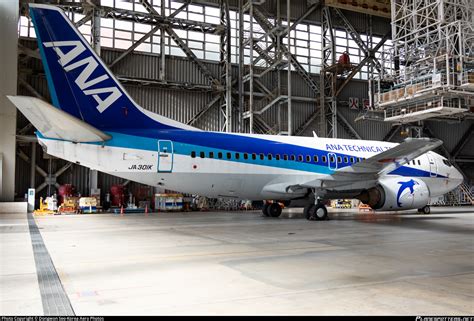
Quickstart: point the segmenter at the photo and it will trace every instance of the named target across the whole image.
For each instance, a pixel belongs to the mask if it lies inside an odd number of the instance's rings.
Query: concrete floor
[[[76,315],[150,315],[196,315],[269,315],[289,314],[308,315],[358,314],[447,315],[474,315],[474,208],[433,208],[432,215],[404,214],[356,214],[346,210],[330,211],[331,221],[309,222],[293,212],[286,213],[279,219],[264,218],[258,212],[232,213],[161,213],[148,216],[133,214],[123,216],[110,214],[36,217],[36,222]],[[22,301],[16,296],[15,307],[37,303],[36,291]],[[9,239],[15,235],[2,235],[2,260],[13,244]],[[0,315],[19,310],[8,310],[9,300],[1,298]],[[26,253],[32,249],[23,241],[14,247]],[[33,276],[28,268],[16,277],[31,280]],[[21,314],[28,314],[35,309],[24,309]],[[5,222],[4,216],[0,216],[0,224]]]
[[[26,214],[0,214],[0,315],[39,315],[43,314],[42,302],[38,284],[37,273],[33,254],[32,243],[29,231],[28,223]]]

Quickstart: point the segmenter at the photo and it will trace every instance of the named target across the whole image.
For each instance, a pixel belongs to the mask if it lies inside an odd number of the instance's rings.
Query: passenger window
[[[313,157],[314,162],[317,163],[318,161],[318,157],[319,156],[315,155]]]
[[[248,158],[248,154],[246,153],[244,153],[243,156],[246,161]]]
[[[335,160],[334,156],[330,156],[330,158],[329,158],[331,163],[333,163]]]
[[[252,153],[252,160],[256,160],[256,153]]]
[[[290,160],[295,161],[296,159],[295,155],[291,154],[293,155],[290,155]]]
[[[288,156],[289,155],[285,154],[284,153],[283,158],[286,162],[288,160]]]
[[[218,152],[218,158],[221,159],[222,159],[223,155],[222,152]]]
[[[415,163],[415,160],[413,160],[412,163],[413,165],[417,165]]]
[[[214,152],[209,152],[209,158],[214,158]]]
[[[303,160],[303,156],[302,155],[298,155],[298,161],[302,162]]]
[[[342,163],[342,159],[339,155],[337,158],[337,162],[340,163]]]
[[[325,165],[327,161],[327,157],[326,156],[322,156],[322,161]]]
[[[267,156],[268,160],[272,160],[272,154],[268,154]]]
[[[191,157],[194,158],[196,157],[196,152],[194,151],[191,152]]]
[[[418,165],[422,166],[421,165],[421,161],[419,160],[418,160]]]
[[[205,158],[205,153],[204,152],[200,152],[200,156],[201,158]]]
[[[231,153],[229,152],[226,153],[227,159],[231,159]]]
[[[276,154],[275,157],[276,160],[280,160],[280,154]]]
[[[344,163],[348,163],[348,157],[346,156],[344,156]]]
[[[235,159],[239,159],[240,155],[239,153],[235,153]]]
[[[264,160],[264,155],[262,152],[260,155],[259,153],[260,160]]]
[[[353,164],[354,162],[354,157],[350,157],[350,163]]]
[[[359,160],[357,161],[362,162],[363,158],[361,157],[357,159]]]

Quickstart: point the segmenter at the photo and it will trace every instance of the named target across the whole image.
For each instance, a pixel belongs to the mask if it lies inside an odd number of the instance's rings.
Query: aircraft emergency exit
[[[35,28],[38,44],[52,100],[52,105],[37,98],[21,96],[8,97],[37,129],[38,140],[48,154],[103,172],[145,184],[182,192],[205,196],[255,200],[275,200],[264,208],[264,215],[276,217],[282,213],[279,202],[304,203],[306,218],[320,220],[327,218],[327,210],[320,200],[336,198],[358,198],[376,210],[393,211],[415,209],[428,213],[430,198],[442,195],[458,186],[463,180],[462,175],[443,157],[433,152],[442,142],[435,139],[408,139],[400,144],[376,141],[227,133],[203,131],[153,113],[137,105],[67,17],[62,10],[54,6],[30,3],[30,16]]]

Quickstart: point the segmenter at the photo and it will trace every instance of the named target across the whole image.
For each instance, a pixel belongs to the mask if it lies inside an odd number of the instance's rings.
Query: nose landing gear
[[[304,209],[304,214],[307,220],[319,220],[317,221],[323,220],[327,220],[328,218],[328,213],[327,209],[325,205],[319,202],[316,204],[311,204],[307,205]]]
[[[426,214],[430,214],[430,207],[431,206],[427,205],[422,208],[418,209],[418,212],[421,213]]]

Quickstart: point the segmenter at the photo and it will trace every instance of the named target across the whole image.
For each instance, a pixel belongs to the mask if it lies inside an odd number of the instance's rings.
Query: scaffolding
[[[382,53],[381,64],[386,67],[379,73],[374,100],[376,109],[384,112],[384,120],[389,122],[408,123],[436,117],[459,118],[474,105],[474,3],[470,0],[426,0],[422,1],[404,0],[393,0],[392,5],[392,34],[393,48]]]
[[[239,91],[239,100],[242,112],[242,117],[245,131],[252,133],[291,135],[298,133],[299,129],[293,128],[292,113],[292,103],[293,97],[291,88],[293,71],[302,78],[316,95],[319,91],[319,85],[305,68],[301,65],[296,56],[291,50],[294,40],[289,34],[317,8],[319,4],[312,4],[301,17],[292,22],[290,18],[290,1],[280,1],[276,2],[276,14],[272,14],[265,9],[271,5],[264,0],[257,1],[253,0],[240,0],[239,5],[240,36],[239,57],[240,82]],[[274,108],[278,108],[276,125],[269,125],[264,114]],[[282,16],[282,10],[286,8],[286,17]]]
[[[264,1],[247,0],[239,10],[240,20],[243,24],[240,29],[240,39],[242,39],[240,51],[243,73],[242,81],[244,90],[249,94],[244,96],[242,116],[245,128],[251,133],[272,134],[288,134],[291,130],[291,81],[287,81],[290,86],[282,87],[282,70],[289,66],[287,56],[283,49],[283,43],[282,39],[287,33],[288,26],[283,26],[281,14],[281,2],[277,1],[277,13],[275,19],[267,19],[269,15],[263,7]],[[274,107],[278,108],[278,121],[274,126],[270,126],[262,115],[268,110]],[[276,71],[275,79],[265,84],[261,79],[272,71]],[[286,122],[282,118],[281,109],[286,103],[288,110]],[[256,88],[263,95],[256,95]],[[243,57],[249,55],[248,61]]]

